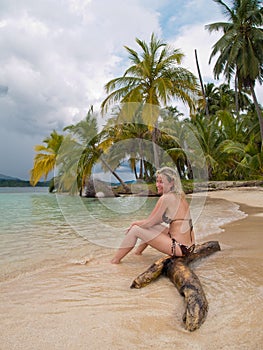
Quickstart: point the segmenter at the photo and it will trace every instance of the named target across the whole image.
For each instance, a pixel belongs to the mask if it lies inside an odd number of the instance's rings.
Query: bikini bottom
[[[183,244],[179,243],[173,238],[170,235],[172,242],[171,251],[171,255],[174,256],[176,256],[176,245],[178,245],[181,250],[182,254],[182,256],[187,256],[194,252],[195,246],[195,244],[191,245],[192,246],[187,246]]]

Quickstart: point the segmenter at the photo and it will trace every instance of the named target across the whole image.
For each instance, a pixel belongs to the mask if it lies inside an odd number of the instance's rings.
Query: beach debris
[[[216,241],[211,241],[196,245],[195,250],[190,255],[182,257],[176,257],[166,256],[158,260],[149,267],[146,271],[142,273],[132,282],[131,287],[138,289],[146,286],[152,281],[157,279],[161,275],[166,275],[175,286],[179,292],[184,297],[185,307],[185,311],[182,318],[185,328],[189,331],[193,331],[199,328],[205,321],[208,311],[208,303],[200,281],[197,275],[190,269],[189,264],[201,259],[221,250],[219,243]]]
[[[132,283],[131,288],[135,288],[138,289],[144,287],[150,283],[152,281],[158,278],[162,272],[164,266],[164,262],[168,259],[170,259],[170,256],[166,256],[162,258],[161,258],[155,262],[144,272],[139,275]]]
[[[91,257],[84,257],[80,260],[75,260],[71,263],[75,264],[80,265],[85,265],[89,263],[93,258]]]
[[[195,273],[184,263],[183,259],[179,259],[171,261],[172,265],[168,268],[166,274],[176,287],[181,295],[184,297],[185,305],[185,311],[183,315],[183,322],[187,330],[192,331],[198,329],[205,320],[208,312],[208,303],[206,297],[199,279]]]
[[[104,198],[105,196],[104,192],[100,191],[101,192],[97,192],[95,195],[96,198]]]

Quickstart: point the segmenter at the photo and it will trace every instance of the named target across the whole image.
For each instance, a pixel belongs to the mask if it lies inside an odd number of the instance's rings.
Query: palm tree
[[[162,120],[160,123],[160,129],[162,133],[162,140],[163,142],[162,147],[176,165],[181,178],[186,179],[196,179],[205,180],[207,177],[207,172],[208,168],[204,151],[202,148],[203,144],[199,139],[201,132],[194,127],[198,120],[193,118],[191,120],[187,118],[182,119],[182,115],[176,108],[168,107],[162,110]],[[204,117],[204,122],[205,128],[207,130],[210,119]],[[196,118],[198,118],[198,114],[196,114]]]
[[[221,0],[213,0],[223,8],[224,13],[230,22],[219,22],[211,24],[205,26],[210,32],[222,30],[224,35],[214,44],[209,62],[210,64],[213,57],[219,53],[214,69],[215,78],[218,79],[221,73],[230,81],[233,76],[240,90],[243,88],[249,88],[255,105],[259,122],[261,135],[261,141],[263,146],[263,116],[255,92],[254,86],[257,81],[262,85],[263,79],[263,29],[261,28],[263,23],[263,14],[262,1],[254,0],[232,0],[232,9]]]
[[[191,120],[191,128],[197,138],[203,152],[206,164],[208,171],[208,180],[213,180],[217,178],[218,174],[222,173],[222,169],[219,164],[224,163],[223,155],[220,150],[221,143],[224,139],[224,135],[220,131],[218,119],[215,115],[208,120],[205,116],[201,114],[197,114],[195,119]]]
[[[30,183],[35,186],[43,176],[47,180],[48,175],[55,167],[58,154],[62,143],[64,139],[64,136],[59,134],[54,130],[49,136],[42,141],[47,145],[37,145],[33,148],[37,153],[34,159],[34,163],[33,167],[30,171]]]
[[[244,143],[230,140],[226,140],[226,141],[223,145],[223,151],[230,156],[229,159],[231,159],[232,163],[231,169],[229,171],[231,177],[231,174],[233,178],[242,180],[247,178],[253,179],[262,178],[263,174],[263,154],[257,146],[252,138],[249,142]]]
[[[106,124],[106,129],[113,137],[113,143],[105,156],[105,158],[109,164],[113,165],[114,168],[117,168],[124,160],[128,160],[130,164],[131,169],[134,173],[136,179],[147,179],[147,171],[145,167],[145,162],[153,162],[152,155],[152,148],[149,152],[149,146],[151,138],[151,135],[146,125],[138,122],[128,123],[124,123],[120,125],[118,123],[112,126],[109,126],[108,130]],[[137,170],[137,166],[138,160],[140,164],[139,167],[139,176]]]
[[[112,144],[112,139],[109,137],[107,129],[100,132],[98,130],[97,120],[95,115],[93,115],[93,111],[94,110],[90,109],[87,114],[86,118],[82,120],[75,125],[71,125],[64,128],[64,131],[68,131],[74,136],[78,138],[77,142],[81,151],[76,153],[77,157],[74,161],[78,163],[77,170],[77,176],[81,179],[79,187],[80,194],[82,193],[82,189],[84,188],[86,179],[91,175],[93,166],[99,161],[103,164],[105,168],[113,174],[121,184],[125,191],[129,191],[128,186],[124,182],[106,161],[103,154]],[[70,161],[72,164],[72,159]]]
[[[205,85],[205,89],[206,93],[208,109],[209,109],[209,113],[213,115],[217,112],[221,110],[227,110],[230,112],[234,111],[235,105],[235,100],[234,91],[230,88],[228,84],[222,84],[218,86],[215,86],[214,83],[209,83]]]
[[[132,64],[124,73],[123,76],[114,79],[108,82],[105,86],[106,93],[109,94],[102,103],[102,111],[105,112],[111,104],[120,102],[126,104],[137,103],[140,108],[143,104],[142,115],[143,122],[152,130],[152,134],[153,146],[157,141],[157,122],[159,115],[159,109],[163,103],[164,106],[175,97],[186,103],[192,108],[194,107],[193,99],[198,90],[198,85],[196,77],[188,70],[180,66],[184,55],[179,49],[173,49],[152,34],[149,46],[146,42],[136,38],[136,41],[142,51],[141,54],[126,46],[125,47],[129,54],[129,58]],[[159,159],[156,153],[156,149],[154,149],[155,161],[155,166],[159,167]]]

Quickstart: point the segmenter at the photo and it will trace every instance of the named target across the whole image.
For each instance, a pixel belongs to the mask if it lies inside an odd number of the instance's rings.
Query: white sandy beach
[[[201,281],[209,303],[209,311],[207,319],[200,329],[191,333],[183,329],[182,318],[184,308],[183,299],[171,283],[164,276],[141,290],[131,290],[129,287],[133,279],[159,257],[151,248],[142,257],[129,256],[125,262],[117,266],[108,264],[114,250],[101,248],[97,257],[95,249],[90,255],[91,259],[86,265],[64,259],[50,269],[37,271],[3,283],[1,291],[0,318],[0,349],[5,350],[17,349],[26,350],[90,350],[152,349],[161,350],[171,349],[212,350],[216,349],[261,350],[263,342],[262,318],[263,306],[262,268],[263,224],[263,188],[240,188],[228,190],[211,192],[207,195],[211,198],[219,198],[240,204],[240,209],[249,215],[245,218],[226,225],[223,233],[209,236],[209,240],[219,240],[222,250],[192,267]],[[88,243],[83,248],[79,256],[90,249]]]
[[[256,207],[263,208],[263,188],[255,187],[241,187],[233,189],[234,188],[232,188],[228,190],[214,191],[208,193],[209,198],[219,198],[224,199],[253,207]]]

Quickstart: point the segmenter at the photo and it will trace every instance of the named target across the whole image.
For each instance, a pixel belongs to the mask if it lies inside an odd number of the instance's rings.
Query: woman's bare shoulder
[[[174,192],[170,192],[163,194],[164,197],[169,200],[177,200],[177,201],[181,199],[182,198],[181,195]]]

